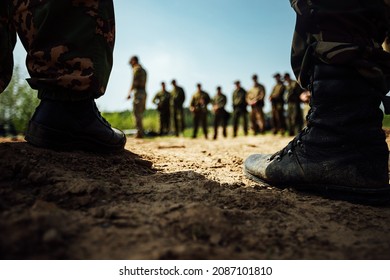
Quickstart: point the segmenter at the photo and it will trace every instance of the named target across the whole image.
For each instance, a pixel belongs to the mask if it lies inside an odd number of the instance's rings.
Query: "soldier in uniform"
[[[263,109],[264,105],[265,89],[264,85],[258,82],[258,77],[255,73],[252,77],[254,84],[252,88],[247,92],[246,100],[247,104],[252,107],[251,108],[250,118],[252,125],[255,136],[258,133],[264,133],[265,129],[265,122]]]
[[[287,104],[287,115],[289,135],[294,136],[302,130],[303,126],[303,114],[301,106],[301,101],[300,97],[303,91],[303,90],[297,82],[297,81],[291,79],[289,73],[285,73],[284,78],[285,83],[286,81]]]
[[[251,155],[245,160],[244,169],[247,176],[255,181],[264,182],[282,188],[286,186],[317,193],[336,199],[342,199],[359,203],[388,203],[390,199],[390,191],[388,171],[388,161],[389,153],[385,134],[382,128],[383,113],[379,106],[382,100],[387,114],[390,110],[386,95],[390,88],[390,54],[385,51],[382,45],[390,31],[390,2],[382,0],[361,1],[357,0],[318,0],[314,1],[290,0],[291,4],[297,14],[297,18],[292,48],[292,67],[300,85],[311,92],[310,104],[311,108],[307,118],[307,126],[282,150],[272,155],[259,154]]]
[[[228,117],[227,119],[228,112],[226,112],[225,107],[227,100],[226,95],[222,94],[222,89],[219,85],[217,88],[217,92],[213,99],[212,100],[213,109],[214,113],[214,135],[213,139],[215,140],[217,139],[218,129],[219,125],[222,125],[223,131],[223,135],[226,139],[227,135],[227,123]]]
[[[207,106],[210,102],[210,98],[208,93],[202,90],[202,86],[199,82],[197,85],[197,90],[192,97],[190,104],[190,110],[193,114],[193,123],[194,127],[193,134],[193,138],[197,137],[198,128],[200,123],[202,126],[204,135],[207,140],[208,136],[208,128],[207,117],[208,111]]]
[[[286,128],[284,112],[284,99],[285,87],[281,79],[281,74],[277,73],[273,76],[275,79],[276,83],[271,92],[269,99],[271,103],[272,109],[273,132],[275,135],[279,132],[283,135],[284,135]]]
[[[171,102],[172,112],[175,130],[175,135],[179,137],[179,134],[184,132],[185,126],[185,122],[183,105],[185,100],[185,93],[182,87],[178,86],[175,79],[171,81],[173,88],[171,92]]]
[[[166,135],[169,133],[170,129],[170,100],[171,96],[169,92],[166,90],[166,86],[164,82],[161,83],[162,88],[154,97],[152,101],[153,103],[157,105],[157,110],[159,111],[160,117],[160,135]]]
[[[244,134],[248,136],[248,120],[247,111],[246,92],[241,86],[240,81],[235,81],[235,84],[236,88],[233,93],[233,137],[237,136],[238,127],[240,118],[242,118],[243,122]]]
[[[30,86],[38,91],[38,96],[41,101],[29,123],[25,138],[29,143],[41,147],[57,149],[78,149],[98,151],[106,151],[123,150],[127,138],[122,132],[111,127],[109,123],[100,115],[94,100],[105,93],[106,88],[112,66],[112,58],[115,36],[115,25],[113,4],[111,0],[101,1],[96,0],[82,1],[54,0],[38,1],[19,0],[21,1],[2,0],[0,4],[0,92],[4,91],[11,79],[13,68],[13,51],[16,41],[16,32],[27,52],[26,64],[31,78],[28,79]]]
[[[147,73],[144,68],[140,65],[139,60],[137,56],[132,56],[129,63],[133,69],[133,79],[131,87],[128,94],[128,99],[131,99],[131,93],[134,92],[133,101],[133,111],[135,116],[136,122],[136,127],[137,131],[136,138],[143,138],[144,134],[143,127],[143,114],[146,108],[146,100],[147,96],[146,89]]]

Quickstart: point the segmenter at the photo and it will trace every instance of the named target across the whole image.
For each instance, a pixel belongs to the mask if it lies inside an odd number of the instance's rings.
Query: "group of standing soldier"
[[[153,98],[152,102],[157,105],[157,109],[160,115],[160,135],[166,135],[170,132],[171,114],[172,113],[175,131],[175,135],[177,136],[184,131],[185,125],[183,104],[185,100],[185,94],[183,89],[177,85],[176,80],[172,80],[172,84],[173,88],[171,92],[166,91],[166,86],[164,82],[161,83],[162,88]]]
[[[177,85],[175,80],[172,80],[172,84],[173,88],[171,92],[166,91],[166,86],[164,82],[161,84],[162,88],[155,96],[152,102],[157,105],[157,108],[160,113],[160,134],[163,135],[168,134],[170,130],[171,112],[172,112],[174,123],[176,136],[183,132],[185,127],[183,104],[185,99],[185,94],[183,89]],[[136,127],[137,131],[136,138],[144,138],[143,119],[143,114],[146,108],[146,89],[147,73],[141,65],[137,56],[132,56],[129,63],[133,69],[133,80],[127,98],[130,99],[133,92],[133,110],[136,121]]]
[[[296,81],[292,80],[288,72],[283,77],[278,73],[274,75],[275,83],[269,97],[272,111],[272,130],[274,134],[280,133],[284,135],[287,129],[291,136],[299,132],[303,126],[303,113],[301,107],[301,96],[303,91]],[[258,82],[258,75],[252,75],[253,85],[247,92],[241,85],[240,81],[234,81],[235,89],[232,94],[233,112],[233,137],[237,136],[240,120],[242,120],[244,134],[248,136],[248,105],[251,109],[249,115],[252,128],[255,135],[264,133],[266,129],[266,123],[263,108],[265,104],[266,91],[264,85]],[[208,139],[208,104],[212,105],[214,116],[214,134],[213,139],[217,139],[218,129],[222,125],[223,136],[227,138],[227,125],[231,114],[224,109],[227,102],[227,96],[222,92],[222,88],[218,86],[214,99],[202,89],[202,85],[198,82],[196,91],[192,96],[189,108],[193,117],[193,138],[197,137],[200,125],[204,136]],[[172,91],[167,91],[165,82],[161,82],[161,90],[157,92],[152,101],[156,105],[160,115],[160,135],[168,135],[171,130],[171,120],[173,120],[175,136],[179,136],[185,129],[184,109],[185,93],[182,87],[178,86],[176,80],[172,80]],[[143,138],[142,118],[146,102],[146,93],[145,88],[147,76],[146,72],[139,63],[138,58],[135,56],[130,59],[130,63],[133,69],[133,82],[128,96],[129,100],[133,91],[134,93],[133,109],[136,120],[137,138]],[[284,111],[287,103],[287,119]]]
[[[275,134],[280,133],[283,135],[288,127],[289,136],[293,136],[301,130],[303,126],[303,113],[301,107],[301,95],[303,92],[303,90],[296,81],[291,79],[290,75],[287,72],[282,79],[281,75],[278,73],[274,75],[276,83],[270,95],[270,99],[272,111],[273,133]],[[285,105],[287,102],[287,118],[285,118]]]

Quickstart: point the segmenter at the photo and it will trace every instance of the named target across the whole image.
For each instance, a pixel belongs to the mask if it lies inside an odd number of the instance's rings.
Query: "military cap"
[[[279,77],[281,77],[281,74],[279,73],[275,73],[273,76],[274,78]]]

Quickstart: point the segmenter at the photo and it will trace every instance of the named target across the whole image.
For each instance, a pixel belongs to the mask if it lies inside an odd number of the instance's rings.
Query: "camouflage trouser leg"
[[[134,96],[133,109],[136,122],[137,135],[139,136],[143,136],[143,116],[146,106],[146,93],[143,91],[135,91]]]
[[[114,45],[115,33],[114,13],[112,0],[1,0],[12,4],[12,14],[15,27],[24,47],[27,52],[27,67],[31,77],[28,81],[33,88],[38,89],[40,97],[58,100],[77,100],[89,98],[96,98],[104,94],[112,66],[112,54]]]
[[[8,84],[12,76],[13,66],[13,56],[12,52],[16,42],[16,34],[11,24],[9,14],[9,10],[8,1],[2,0],[0,3],[0,93],[4,91]]]

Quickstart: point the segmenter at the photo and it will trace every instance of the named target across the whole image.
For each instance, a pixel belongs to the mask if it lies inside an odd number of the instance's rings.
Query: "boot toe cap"
[[[247,176],[251,179],[260,182],[264,183],[264,181],[267,181],[266,170],[270,162],[270,159],[271,155],[265,154],[253,154],[248,157],[244,162],[244,171]]]

